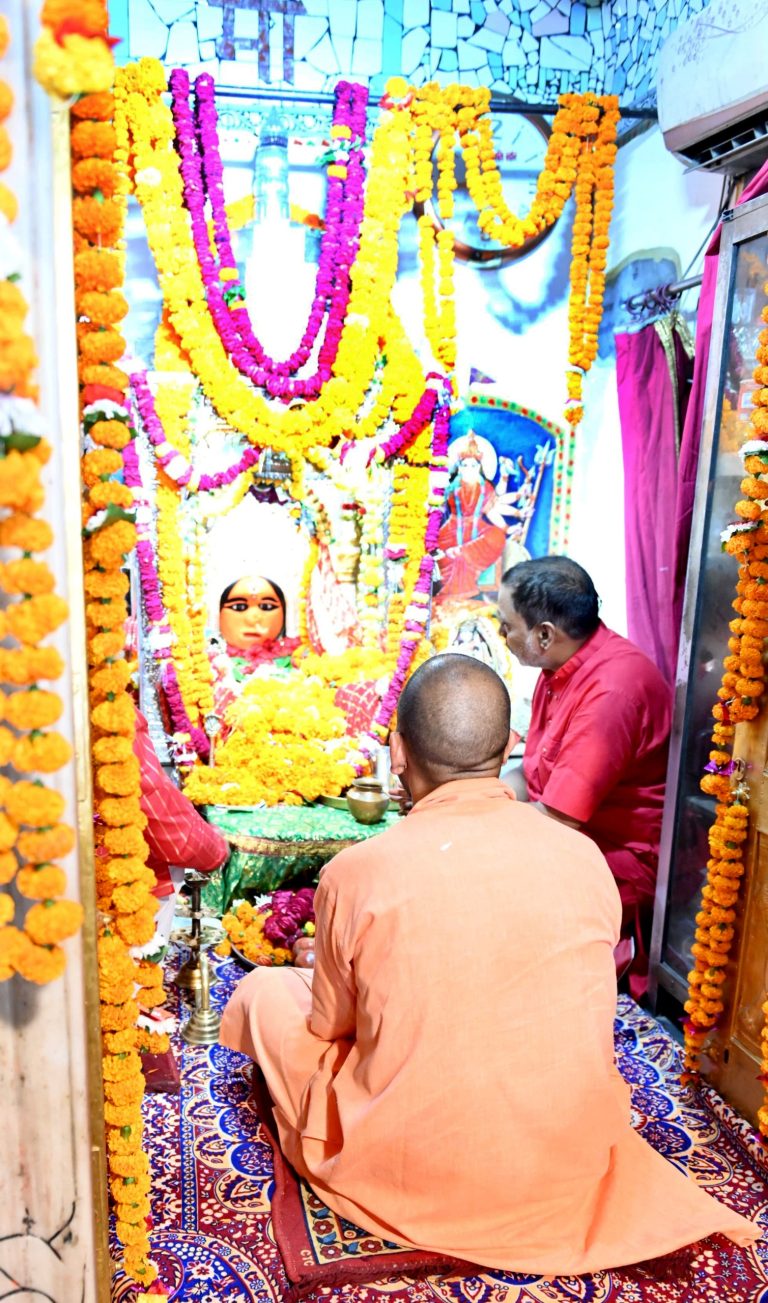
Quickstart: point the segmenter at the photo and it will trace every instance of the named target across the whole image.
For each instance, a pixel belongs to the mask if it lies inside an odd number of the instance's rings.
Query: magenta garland
[[[227,222],[212,78],[205,74],[196,83],[198,102],[197,124],[189,104],[190,80],[185,71],[177,68],[169,77],[185,204],[190,214],[192,234],[211,313],[217,332],[234,364],[251,382],[283,401],[316,396],[331,377],[350,296],[350,270],[357,253],[363,210],[364,177],[363,154],[368,90],[342,81],[337,87],[333,125],[350,129],[345,176],[328,175],[325,225],[312,310],[299,347],[286,362],[279,363],[267,355],[253,331],[239,281]],[[314,375],[304,378],[290,378],[309,358],[326,315],[326,327]],[[205,209],[206,193],[210,202],[220,266],[211,250]]]

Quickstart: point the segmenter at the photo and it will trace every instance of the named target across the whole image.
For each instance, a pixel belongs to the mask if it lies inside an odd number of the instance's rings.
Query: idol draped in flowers
[[[211,663],[215,674],[214,689],[216,713],[220,718],[239,693],[242,683],[256,671],[266,667],[280,671],[290,671],[291,657],[300,644],[300,638],[285,636],[286,618],[286,600],[282,588],[274,581],[260,575],[250,575],[236,580],[224,589],[219,600],[219,626],[221,639],[211,643]]]

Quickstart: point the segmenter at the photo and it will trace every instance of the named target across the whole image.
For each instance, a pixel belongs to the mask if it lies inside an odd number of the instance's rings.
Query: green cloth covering
[[[278,806],[244,809],[210,806],[204,807],[205,816],[230,843],[231,854],[224,866],[210,874],[202,892],[203,905],[221,917],[236,895],[246,891],[262,894],[269,893],[298,876],[316,875],[325,863],[346,846],[376,835],[400,818],[396,812],[388,812],[379,823],[368,825],[359,824],[346,809],[337,809],[318,804],[310,806]]]

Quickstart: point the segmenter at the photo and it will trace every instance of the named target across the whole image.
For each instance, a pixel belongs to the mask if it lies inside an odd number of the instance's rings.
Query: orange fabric
[[[256,1058],[267,1078],[285,1155],[336,1212],[386,1238],[497,1268],[548,1274],[574,1274],[654,1258],[718,1230],[744,1244],[759,1238],[759,1229],[714,1201],[652,1150],[630,1127],[629,1091],[614,1066],[612,1037],[617,985],[612,951],[618,940],[621,910],[617,888],[602,855],[588,838],[521,803],[498,780],[461,780],[436,789],[393,828],[338,855],[323,871],[316,898],[317,944],[315,974],[289,969],[259,969],[242,980],[223,1014],[221,1041]]]

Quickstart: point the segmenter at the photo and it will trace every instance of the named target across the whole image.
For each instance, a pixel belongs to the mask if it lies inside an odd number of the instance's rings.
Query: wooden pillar
[[[0,984],[0,1097],[3,1102],[2,1177],[0,1181],[0,1295],[11,1280],[18,1289],[62,1303],[105,1303],[109,1298],[110,1267],[107,1246],[106,1183],[95,935],[96,928],[80,520],[78,403],[72,260],[68,111],[52,113],[49,100],[32,78],[33,45],[38,33],[38,5],[30,0],[0,0],[0,10],[9,20],[13,40],[0,72],[13,86],[16,104],[8,124],[14,144],[14,161],[5,178],[18,197],[21,212],[13,230],[24,249],[25,265],[22,287],[31,309],[27,327],[35,338],[39,358],[40,403],[55,453],[46,469],[46,515],[57,539],[46,559],[56,575],[56,590],[70,603],[70,619],[53,639],[68,668],[56,686],[65,704],[59,730],[75,742],[76,760],[48,780],[66,797],[65,820],[78,828],[78,846],[63,864],[68,874],[68,896],[83,901],[86,922],[80,935],[66,942],[67,968],[62,978],[40,989],[16,977]]]

